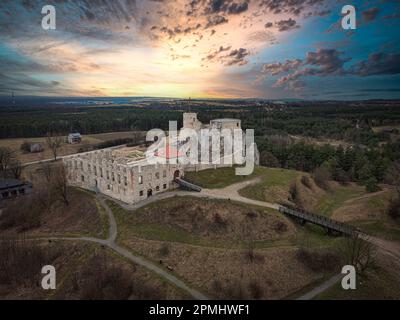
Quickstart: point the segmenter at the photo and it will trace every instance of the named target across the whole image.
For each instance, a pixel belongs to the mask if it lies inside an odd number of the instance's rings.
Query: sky
[[[400,0],[355,1],[305,0],[81,0],[72,1],[0,0],[0,96],[16,95],[105,97],[110,96],[142,96],[188,98],[201,98],[334,99],[340,100],[379,99],[400,99]],[[355,30],[344,30],[341,25],[343,5],[353,5],[356,9],[357,26]],[[52,3],[56,10],[56,30],[42,29],[42,6]]]

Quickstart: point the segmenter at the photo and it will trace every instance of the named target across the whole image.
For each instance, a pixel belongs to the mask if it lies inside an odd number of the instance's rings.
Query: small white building
[[[67,138],[67,142],[70,144],[80,143],[82,139],[80,133],[70,133]]]

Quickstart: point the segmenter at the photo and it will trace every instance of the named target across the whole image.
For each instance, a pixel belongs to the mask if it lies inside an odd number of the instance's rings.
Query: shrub
[[[40,227],[41,223],[41,217],[44,210],[46,210],[46,194],[43,192],[38,192],[33,195],[26,196],[10,203],[4,210],[0,218],[0,229],[17,228],[19,232],[23,232],[29,230]]]
[[[377,179],[374,177],[370,177],[365,183],[365,187],[367,192],[375,192],[379,190],[379,188],[377,184]]]
[[[35,285],[39,286],[39,281],[42,277],[41,270],[44,265],[48,264],[49,259],[54,259],[59,254],[52,248],[41,248],[37,243],[21,240],[0,240],[0,283],[13,286],[19,287],[23,286],[26,287]]]
[[[288,229],[287,224],[281,221],[279,221],[274,224],[274,230],[278,233],[283,233],[287,231]]]
[[[309,189],[312,189],[312,185],[310,180],[308,176],[302,176],[301,179],[301,183],[306,187]]]
[[[300,248],[296,254],[296,258],[304,265],[310,269],[315,272],[330,272],[336,270],[339,264],[340,260],[339,256],[333,252],[315,251],[310,249]]]
[[[326,167],[319,167],[314,170],[313,177],[315,182],[320,188],[324,189],[328,189],[328,185],[327,182],[331,179],[331,175],[329,171]]]
[[[396,196],[391,198],[389,202],[389,204],[387,208],[387,214],[391,217],[395,219],[396,219],[400,218],[400,195],[398,195]]]
[[[163,243],[160,247],[158,252],[161,257],[165,257],[169,255],[170,251],[170,248],[168,244]]]
[[[255,281],[251,281],[248,286],[249,291],[251,300],[252,299],[261,299],[263,295],[263,290],[261,286]]]

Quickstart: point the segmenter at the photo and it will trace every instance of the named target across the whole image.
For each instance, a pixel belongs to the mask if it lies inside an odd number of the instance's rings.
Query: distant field
[[[45,137],[41,137],[37,138],[20,138],[4,139],[0,139],[0,147],[6,147],[10,148],[15,151],[16,155],[22,163],[24,163],[52,158],[53,156],[51,150],[47,146]],[[59,154],[60,156],[72,154],[77,152],[82,147],[89,146],[109,140],[121,139],[128,138],[132,138],[132,131],[126,132],[118,132],[106,133],[87,135],[82,135],[82,142],[78,144],[72,144],[64,143],[60,149]],[[42,144],[44,151],[37,153],[25,153],[20,150],[21,145],[24,141],[31,142],[37,142]]]

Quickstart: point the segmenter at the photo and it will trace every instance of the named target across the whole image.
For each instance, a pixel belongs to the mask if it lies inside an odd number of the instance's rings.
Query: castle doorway
[[[152,189],[148,189],[147,193],[147,197],[151,197],[152,195]]]
[[[174,173],[174,179],[175,179],[180,177],[180,171],[178,170],[177,169]]]

